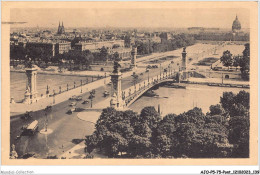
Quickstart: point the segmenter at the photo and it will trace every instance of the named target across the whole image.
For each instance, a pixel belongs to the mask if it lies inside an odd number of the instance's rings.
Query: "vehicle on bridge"
[[[87,100],[85,100],[81,103],[84,104],[88,104],[90,102]]]
[[[103,95],[105,96],[103,97],[107,97],[109,94],[109,92],[108,91],[104,91]]]
[[[73,95],[73,96],[68,99],[70,100],[74,100],[78,97],[75,95]]]
[[[82,96],[78,96],[77,98],[76,96],[76,101],[81,101],[83,97]]]
[[[75,109],[77,108],[73,107],[69,109],[67,113],[70,114],[71,114],[77,110]]]
[[[72,104],[71,102],[69,106],[76,106],[76,102],[72,102]]]

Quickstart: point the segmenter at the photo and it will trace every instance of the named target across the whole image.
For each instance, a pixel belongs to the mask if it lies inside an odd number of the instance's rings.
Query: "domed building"
[[[241,25],[239,20],[238,19],[237,15],[236,14],[236,18],[233,22],[232,27],[232,31],[235,32],[239,32],[237,31],[241,30]]]

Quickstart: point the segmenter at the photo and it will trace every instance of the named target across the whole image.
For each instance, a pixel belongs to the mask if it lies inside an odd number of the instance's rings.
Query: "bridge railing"
[[[166,80],[175,76],[176,76],[176,73],[174,72],[164,72],[166,73],[149,78],[149,80],[145,80],[139,83],[134,86],[132,86],[129,88],[128,88],[121,93],[123,93],[122,95],[123,99],[125,102],[126,106],[128,106],[128,104],[138,96],[157,84],[158,84]]]

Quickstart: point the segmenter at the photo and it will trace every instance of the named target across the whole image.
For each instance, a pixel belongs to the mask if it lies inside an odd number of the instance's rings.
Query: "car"
[[[32,118],[32,111],[26,111],[26,112],[22,117],[21,115],[21,119],[25,119],[26,120]]]
[[[149,72],[149,69],[146,69],[146,72]]]
[[[69,109],[67,113],[70,114],[71,114],[76,111],[76,108],[73,107]]]
[[[112,82],[110,82],[106,85],[112,85]]]
[[[70,100],[74,100],[78,97],[75,95],[73,95],[73,96],[68,99]]]
[[[81,101],[82,100],[82,96],[80,96],[76,97],[77,102],[78,101]]]
[[[69,106],[76,106],[76,102],[72,102],[72,104],[71,102]]]
[[[81,103],[84,104],[88,104],[90,102],[87,100],[85,100]]]
[[[140,73],[140,75],[143,75],[143,73]]]
[[[109,92],[108,91],[104,91],[103,95],[105,96],[103,97],[107,97],[109,94]]]

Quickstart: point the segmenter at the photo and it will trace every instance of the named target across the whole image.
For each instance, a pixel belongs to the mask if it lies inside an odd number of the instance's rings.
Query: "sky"
[[[234,19],[237,14],[243,28],[249,28],[249,20],[250,18],[248,9],[221,8],[201,9],[176,8],[172,9],[121,9],[88,9],[50,8],[46,9],[40,8],[34,9],[24,8],[16,9],[11,9],[11,21],[20,22],[28,22],[25,24],[16,25],[15,27],[36,27],[37,25],[40,27],[58,27],[59,21],[63,21],[65,27],[70,27],[74,28],[81,27],[132,27],[137,28],[141,27],[156,28],[175,28],[200,27],[231,28]]]

